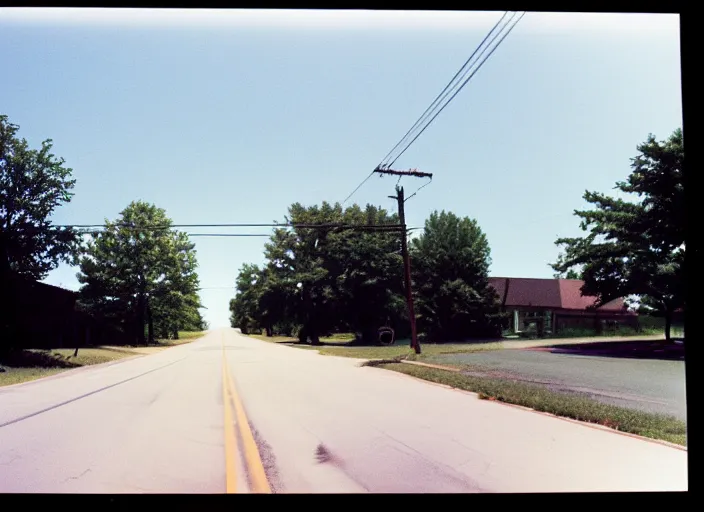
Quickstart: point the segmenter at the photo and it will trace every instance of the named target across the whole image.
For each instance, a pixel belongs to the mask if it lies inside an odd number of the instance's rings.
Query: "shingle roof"
[[[514,307],[540,307],[560,309],[583,310],[595,304],[595,297],[581,295],[582,280],[527,278],[490,277],[488,282],[495,288],[500,299],[505,306]],[[616,299],[598,309],[606,311],[619,311],[623,309],[623,299]],[[505,292],[508,285],[508,293]]]

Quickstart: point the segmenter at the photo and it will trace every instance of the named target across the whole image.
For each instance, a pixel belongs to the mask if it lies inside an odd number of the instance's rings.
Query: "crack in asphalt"
[[[8,426],[12,424],[20,422],[33,417],[60,407],[71,403],[106,390],[128,382],[172,365],[182,361],[187,358],[185,357],[137,375],[81,395],[40,410],[0,424],[0,428]]]
[[[92,470],[89,468],[88,468],[80,474],[76,476],[69,477],[63,481],[66,482],[69,480],[77,480],[81,478],[89,472]]]
[[[271,490],[274,494],[283,490],[283,486],[277,463],[276,458],[271,447],[257,430],[250,422],[250,427],[256,444],[259,450],[265,474],[269,483]]]

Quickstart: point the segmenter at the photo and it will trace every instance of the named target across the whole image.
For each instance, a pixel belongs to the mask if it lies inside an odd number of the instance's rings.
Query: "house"
[[[560,279],[490,277],[488,282],[496,291],[502,306],[502,310],[509,313],[508,329],[515,333],[528,329],[531,324],[535,324],[538,334],[557,334],[566,328],[595,329],[598,333],[605,325],[624,324],[637,327],[637,314],[627,309],[623,299],[618,298],[595,309],[596,297],[581,295],[581,288],[585,282],[580,280]]]
[[[5,281],[8,290],[3,290],[9,298],[7,309],[13,328],[16,344],[22,348],[69,348],[85,346],[95,342],[105,343],[109,341],[115,343],[119,342],[122,337],[118,330],[107,322],[94,319],[87,314],[76,309],[78,293],[67,289],[32,280],[16,274],[11,274]]]
[[[77,295],[75,292],[13,274],[9,278],[7,282],[10,300],[7,305],[14,327],[14,331],[20,345],[27,348],[50,348],[68,346],[74,342],[74,312]]]

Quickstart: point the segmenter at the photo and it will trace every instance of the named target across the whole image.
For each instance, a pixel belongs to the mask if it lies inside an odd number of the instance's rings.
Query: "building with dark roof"
[[[2,295],[10,300],[6,309],[11,319],[13,336],[13,345],[18,348],[55,348],[85,346],[95,343],[125,344],[125,338],[114,325],[104,320],[96,319],[85,313],[77,310],[76,304],[78,297],[77,292],[34,280],[15,274],[11,274],[5,277],[3,286],[7,286]]]
[[[488,282],[496,290],[504,311],[509,313],[509,330],[515,333],[528,329],[531,324],[535,324],[539,334],[558,333],[565,328],[577,328],[601,330],[604,324],[620,323],[633,326],[637,325],[637,314],[629,310],[621,297],[596,308],[596,297],[582,295],[581,290],[584,282],[580,280],[560,279],[491,277]]]

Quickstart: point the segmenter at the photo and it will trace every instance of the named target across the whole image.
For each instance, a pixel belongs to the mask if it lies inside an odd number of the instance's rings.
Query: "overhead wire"
[[[508,14],[507,10],[466,61],[431,104],[408,131],[387,154],[377,166],[377,170],[383,166],[387,167],[393,164],[398,157],[395,158],[391,164],[385,165],[385,163],[394,152],[413,132],[437,107],[438,102],[442,100],[450,92],[452,84],[467,66],[482,46],[505,18]],[[376,168],[360,182],[345,198],[340,204],[343,205],[374,175]],[[427,124],[421,132],[425,130]],[[514,12],[511,19],[515,16]],[[397,185],[401,178],[399,177]]]
[[[123,229],[139,231],[166,230],[189,227],[216,227],[220,228],[259,227],[291,228],[306,229],[329,229],[333,228],[368,229],[396,229],[400,227],[395,224],[360,224],[338,223],[262,223],[258,224],[238,223],[223,224],[180,224],[139,226],[120,224],[70,224],[54,225],[53,227],[91,230],[100,228],[115,227]]]
[[[499,46],[520,21],[526,13],[524,11],[513,24],[511,21],[515,18],[515,13],[508,22],[503,26],[501,30],[508,26],[509,27],[503,34],[499,40],[484,59],[480,61],[471,73],[462,83],[452,95],[436,113],[432,117],[406,146],[395,157],[391,162],[385,165],[389,167],[393,165],[410,147],[430,125],[437,117],[467,84]],[[494,36],[489,44],[493,43],[499,36],[501,31]],[[480,57],[490,47],[488,46],[480,53]]]
[[[411,199],[412,198],[422,189],[431,184],[432,181],[432,177],[431,177],[428,182],[427,182],[421,186],[414,192],[404,200],[404,203]]]
[[[442,101],[447,94],[448,89],[467,66],[482,46],[508,14],[508,11],[506,11],[473,52],[443,89],[433,101],[426,109],[406,133],[387,154],[381,161],[377,167],[380,168],[385,164],[393,153],[427,117],[435,109],[438,102]]]
[[[122,229],[133,231],[153,231],[170,230],[180,227],[243,227],[258,226],[280,228],[327,230],[354,230],[364,232],[395,232],[403,230],[403,226],[399,224],[360,224],[338,223],[292,223],[284,224],[280,223],[262,224],[233,223],[229,224],[178,224],[158,226],[147,226],[117,225]],[[77,234],[83,235],[98,236],[109,225],[93,224],[63,224],[55,227],[76,229]],[[186,232],[187,237],[272,237],[271,233],[225,233],[203,232]]]
[[[341,205],[344,205],[361,187],[374,175],[374,171],[373,171],[347,196],[341,203]]]

